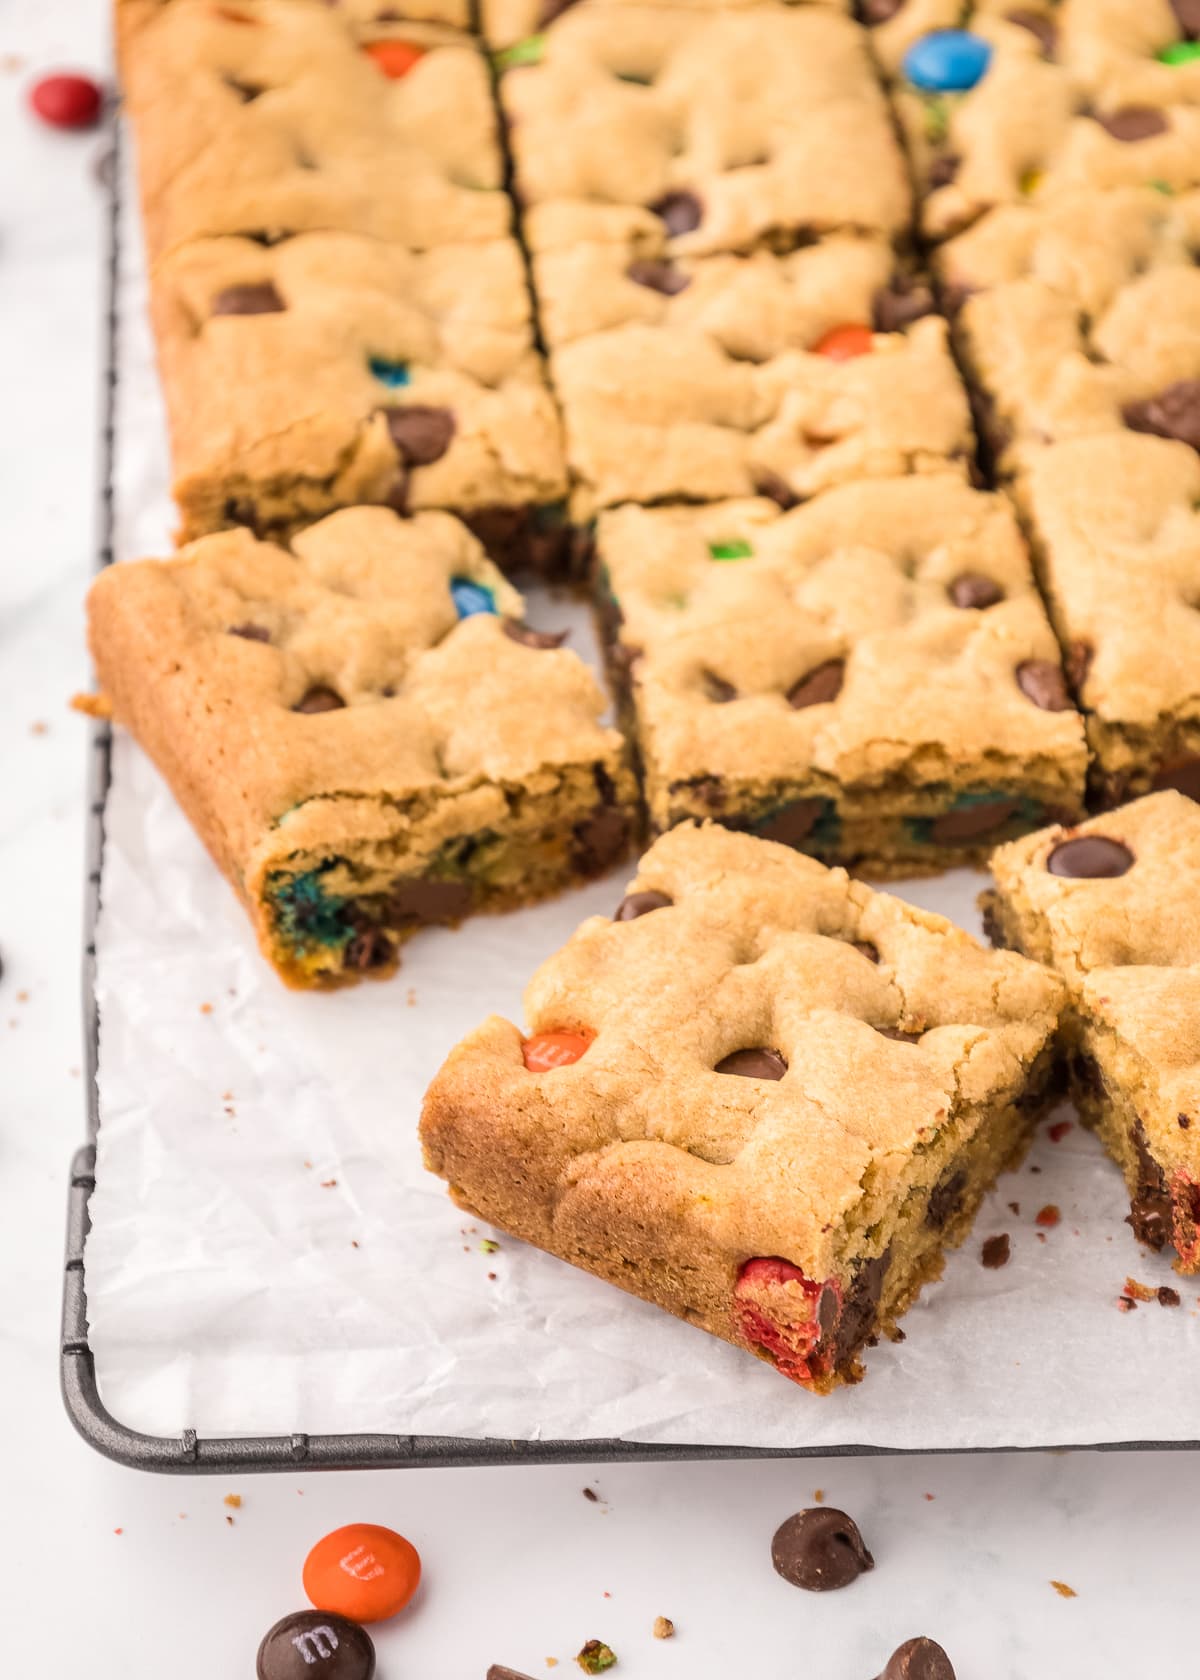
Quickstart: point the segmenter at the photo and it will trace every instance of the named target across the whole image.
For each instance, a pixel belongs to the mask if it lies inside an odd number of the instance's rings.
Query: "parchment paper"
[[[631,867],[544,907],[418,936],[394,980],[321,997],[288,993],[258,956],[243,913],[153,769],[128,738],[117,738],[107,813],[99,960],[101,1126],[87,1270],[91,1338],[103,1400],[122,1423],[152,1433],[399,1432],[790,1447],[871,1444],[924,1449],[1195,1438],[1200,1432],[1199,1289],[1134,1243],[1120,1176],[1077,1124],[1057,1143],[1043,1131],[1023,1168],[1000,1181],[968,1242],[904,1321],[906,1341],[870,1352],[866,1383],[822,1399],[800,1391],[753,1359],[555,1260],[463,1219],[421,1165],[415,1130],[423,1088],[454,1041],[492,1010],[520,1021],[523,982],[587,914],[612,912]],[[139,242],[127,213],[120,288],[117,555],[170,552],[164,423],[144,311]],[[979,875],[962,873],[897,889],[975,931]],[[1182,1307],[1117,1310],[1126,1276],[1180,1286]],[[533,601],[533,621],[572,625],[571,646],[595,655],[585,612],[543,596]],[[1000,1272],[980,1267],[982,1239],[1007,1230],[1013,1258]],[[1062,1222],[1039,1235],[1033,1216],[1052,1203]]]

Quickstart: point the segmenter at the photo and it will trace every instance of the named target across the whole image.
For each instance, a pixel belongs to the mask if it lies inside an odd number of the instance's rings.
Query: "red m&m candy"
[[[402,79],[425,54],[426,49],[414,43],[398,39],[382,39],[365,44],[363,49],[373,61],[382,73],[390,79]]]
[[[868,326],[856,324],[843,324],[830,329],[812,346],[812,352],[836,361],[845,361],[872,352],[874,347],[873,332]]]
[[[42,120],[53,127],[78,130],[92,127],[98,122],[102,106],[102,93],[98,84],[86,76],[62,73],[43,77],[33,85],[29,96],[31,107]]]

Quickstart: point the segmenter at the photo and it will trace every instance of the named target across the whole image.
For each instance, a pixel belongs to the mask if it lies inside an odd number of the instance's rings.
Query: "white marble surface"
[[[167,1673],[175,1680],[250,1680],[257,1637],[276,1616],[301,1605],[298,1566],[309,1543],[329,1528],[356,1518],[389,1523],[406,1531],[425,1555],[426,1583],[411,1613],[379,1633],[380,1680],[482,1680],[489,1662],[504,1661],[539,1677],[594,1635],[612,1643],[629,1680],[688,1675],[689,1680],[871,1680],[896,1642],[919,1631],[941,1639],[963,1680],[1083,1680],[1165,1670],[1168,1653],[1186,1674],[1196,1638],[1186,1563],[1194,1560],[1200,1465],[1188,1454],[1083,1455],[340,1475],[208,1481],[141,1476],[104,1463],[75,1438],[56,1397],[56,1343],[64,1188],[70,1155],[83,1130],[77,990],[87,732],[64,703],[86,680],[79,608],[91,557],[99,297],[99,198],[89,172],[97,139],[50,136],[23,113],[24,87],[36,67],[104,62],[102,0],[6,0],[0,11],[0,327],[3,346],[0,452],[4,538],[0,561],[0,725],[6,774],[0,831],[0,1203],[0,1489],[4,1513],[4,1673],[21,1679],[84,1672],[98,1680]],[[822,1600],[784,1587],[766,1562],[771,1530],[818,1487],[859,1517],[879,1567],[849,1591]],[[680,1637],[660,1645],[648,1633],[656,1614],[674,1617]],[[229,1526],[222,1496],[234,1490],[245,1500]],[[607,1503],[583,1500],[584,1482],[597,1484]],[[1050,1580],[1066,1581],[1080,1596],[1061,1599]]]

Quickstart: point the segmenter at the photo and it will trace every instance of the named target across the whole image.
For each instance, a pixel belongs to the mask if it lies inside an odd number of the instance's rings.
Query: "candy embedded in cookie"
[[[992,49],[988,42],[964,30],[946,29],[934,31],[915,42],[904,57],[903,70],[910,83],[925,93],[961,93],[969,91],[981,81],[991,63]]]
[[[531,1072],[540,1073],[549,1072],[575,1063],[583,1057],[593,1042],[593,1036],[575,1031],[551,1031],[535,1034],[524,1042],[522,1052],[525,1067]]]

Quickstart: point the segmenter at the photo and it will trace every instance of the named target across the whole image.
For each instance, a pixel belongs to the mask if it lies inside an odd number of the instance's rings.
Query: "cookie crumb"
[[[102,693],[81,693],[72,696],[69,703],[71,708],[96,720],[107,721],[113,717],[112,703],[108,696]]]
[[[499,1251],[500,1247],[499,1243],[492,1239],[482,1239],[479,1245],[480,1252],[487,1254],[491,1254]]]
[[[1056,1144],[1073,1129],[1073,1123],[1068,1120],[1060,1120],[1047,1127],[1047,1136]]]
[[[199,1005],[199,1012],[203,1015],[207,1016],[213,1014],[213,1004],[206,1002]]]
[[[1061,1581],[1052,1579],[1050,1583],[1059,1596],[1067,1599],[1074,1598],[1078,1596],[1077,1592],[1067,1584]]]
[[[814,1503],[819,1504],[824,1504],[825,1494],[823,1489],[818,1488],[814,1490],[813,1497]]]
[[[980,1262],[986,1269],[999,1269],[1007,1264],[1011,1256],[1011,1241],[1008,1233],[1001,1233],[987,1238],[982,1245],[980,1253]]]
[[[324,1181],[320,1181],[320,1187],[325,1188],[337,1187],[338,1181],[336,1178],[332,1178]]]
[[[922,1497],[928,1502],[933,1502],[936,1496],[930,1492],[925,1492]]]
[[[673,1637],[675,1630],[674,1622],[666,1617],[659,1615],[655,1619],[652,1630],[654,1639],[664,1640]]]
[[[223,1503],[228,1507],[232,1509],[240,1509],[243,1503],[242,1496],[235,1493],[231,1493],[224,1496]]]
[[[1160,1306],[1173,1308],[1181,1305],[1181,1299],[1179,1292],[1172,1287],[1163,1285],[1159,1287],[1156,1293],[1156,1297]]]
[[[1058,1225],[1061,1219],[1061,1212],[1056,1204],[1047,1204],[1040,1209],[1035,1217],[1035,1224],[1045,1228],[1052,1228]]]
[[[590,1487],[585,1486],[582,1491],[584,1497],[591,1502],[599,1502],[599,1496],[595,1490]]]
[[[1020,1203],[1015,1201],[1010,1201],[1007,1205],[1010,1211],[1014,1216],[1019,1217],[1020,1215]]]
[[[1147,1302],[1156,1298],[1157,1291],[1154,1287],[1143,1284],[1131,1277],[1127,1276],[1125,1281],[1124,1290],[1125,1295],[1141,1302]]]
[[[493,1271],[487,1273],[487,1281],[496,1281],[498,1277],[497,1273]]]
[[[1117,1303],[1118,1310],[1127,1313],[1136,1310],[1137,1302],[1128,1296],[1123,1295],[1118,1298]]]
[[[234,1526],[234,1519],[232,1515],[227,1514],[225,1518],[226,1523],[230,1526]]]
[[[116,1536],[121,1536],[124,1532],[122,1527],[115,1527],[112,1532]]]
[[[34,736],[45,736],[48,732],[48,725],[43,721],[39,720],[31,724],[30,731]]]
[[[576,1662],[583,1671],[589,1674],[598,1674],[613,1668],[617,1662],[616,1655],[607,1644],[595,1639],[589,1639],[577,1655]]]

